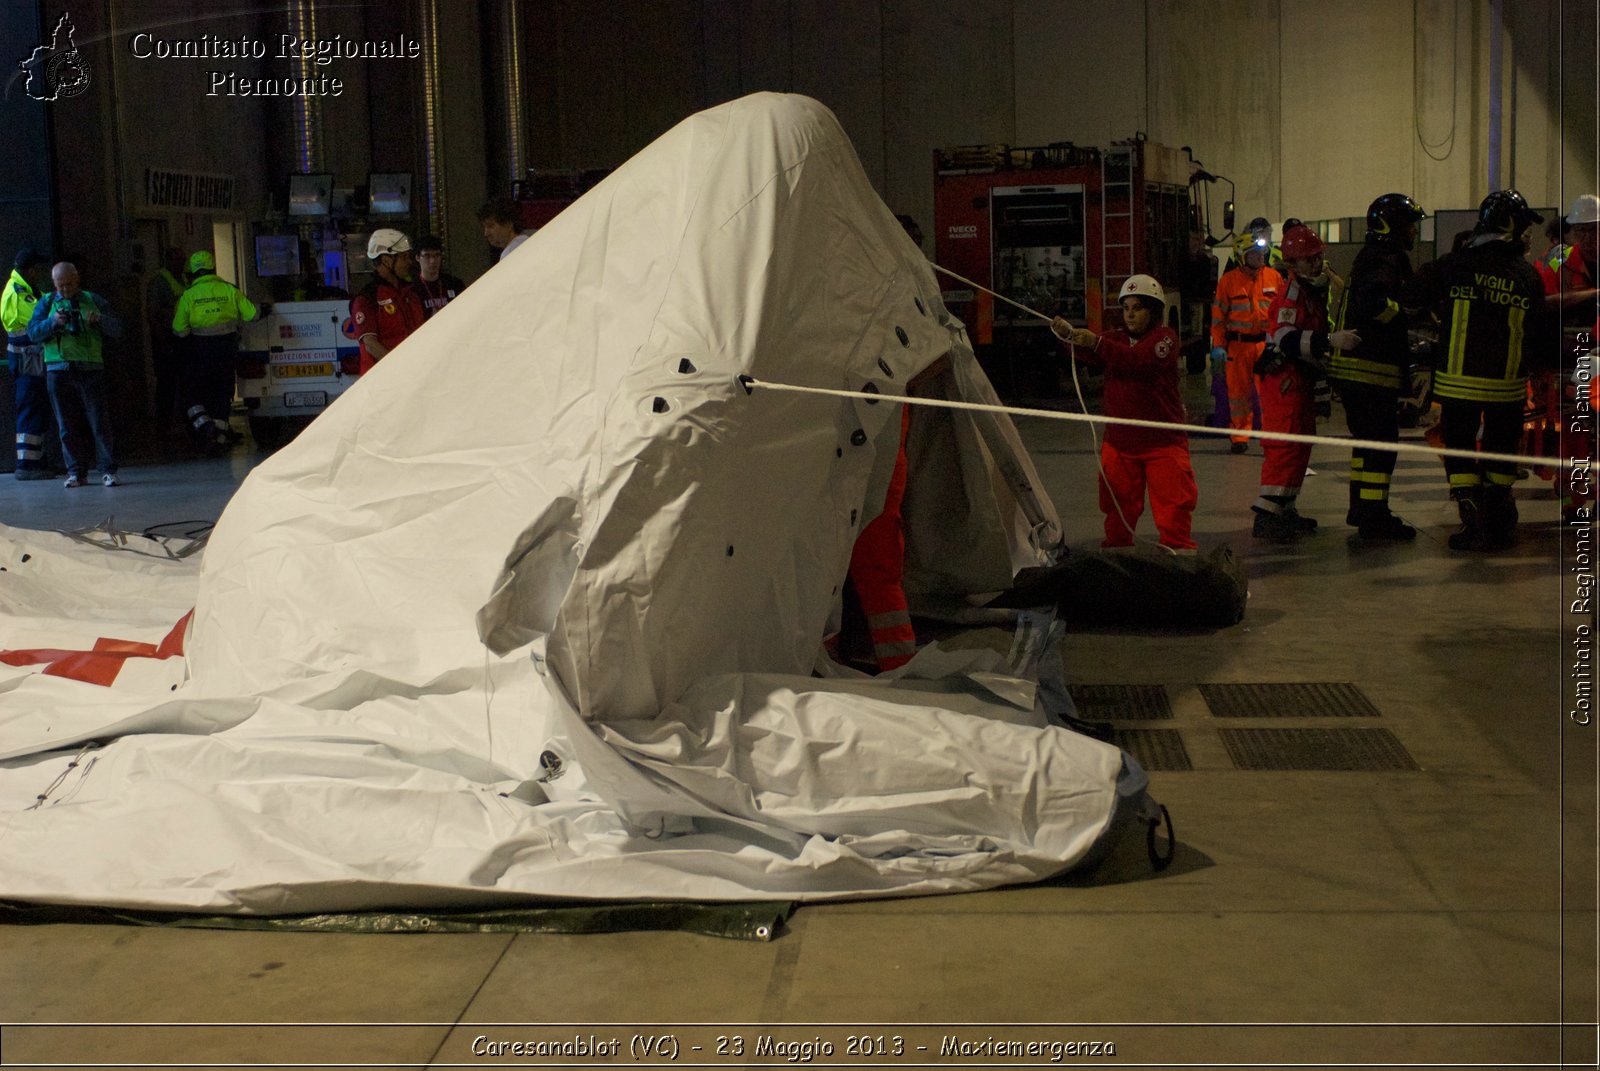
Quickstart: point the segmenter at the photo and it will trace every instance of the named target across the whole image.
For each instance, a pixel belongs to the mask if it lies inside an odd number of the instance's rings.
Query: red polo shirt
[[[360,343],[359,373],[364,374],[380,360],[369,352],[364,336],[375,334],[382,345],[390,351],[420,326],[425,318],[425,311],[420,298],[410,286],[394,287],[379,278],[370,283],[351,300],[350,311]]]

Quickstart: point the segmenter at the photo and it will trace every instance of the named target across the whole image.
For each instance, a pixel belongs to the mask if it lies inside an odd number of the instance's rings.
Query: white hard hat
[[[1142,274],[1129,277],[1123,285],[1118,296],[1118,301],[1130,296],[1136,296],[1152,298],[1159,302],[1165,308],[1165,295],[1160,283],[1152,276]]]
[[[1593,194],[1583,194],[1575,199],[1566,218],[1566,222],[1574,225],[1600,222],[1600,198]]]
[[[376,261],[379,256],[386,254],[396,254],[410,251],[412,247],[406,235],[400,231],[392,228],[382,228],[377,230],[370,236],[367,248],[368,260]]]

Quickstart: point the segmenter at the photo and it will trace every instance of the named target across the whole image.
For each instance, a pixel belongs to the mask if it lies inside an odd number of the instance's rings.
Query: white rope
[[[986,293],[1048,323],[1052,323],[1054,318],[1020,303],[1008,297],[930,261],[930,265],[933,269]]]
[[[1034,417],[1052,420],[1089,422],[1221,436],[1235,436],[1320,445],[1442,457],[1455,457],[1477,461],[1497,461],[1526,466],[1552,466],[1573,467],[1592,463],[1581,459],[1565,459],[1437,447],[1426,444],[1381,441],[1297,433],[1258,431],[1248,429],[1216,428],[1159,421],[939,399],[787,384],[761,380],[746,375],[738,378],[745,387],[782,392],[812,394],[951,409]]]

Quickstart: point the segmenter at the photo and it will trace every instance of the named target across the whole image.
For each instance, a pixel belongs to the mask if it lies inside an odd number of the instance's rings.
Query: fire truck
[[[1137,137],[1101,149],[1058,143],[1032,149],[995,145],[935,150],[935,254],[937,263],[1022,305],[1099,331],[1121,324],[1117,293],[1129,275],[1153,274],[1168,290],[1168,321],[1178,327],[1177,270],[1195,217],[1190,182],[1209,177],[1182,152]],[[1002,394],[1040,396],[1057,394],[1055,375],[1062,365],[1061,349],[1043,320],[942,275],[944,304],[963,320],[981,361]]]

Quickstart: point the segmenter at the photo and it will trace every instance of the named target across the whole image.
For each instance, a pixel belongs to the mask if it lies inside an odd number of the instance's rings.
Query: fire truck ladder
[[[1112,146],[1102,153],[1101,214],[1102,219],[1101,232],[1102,301],[1108,307],[1116,304],[1116,295],[1127,278],[1134,274],[1134,195],[1133,185],[1135,146]],[[1112,241],[1113,234],[1126,240]]]

